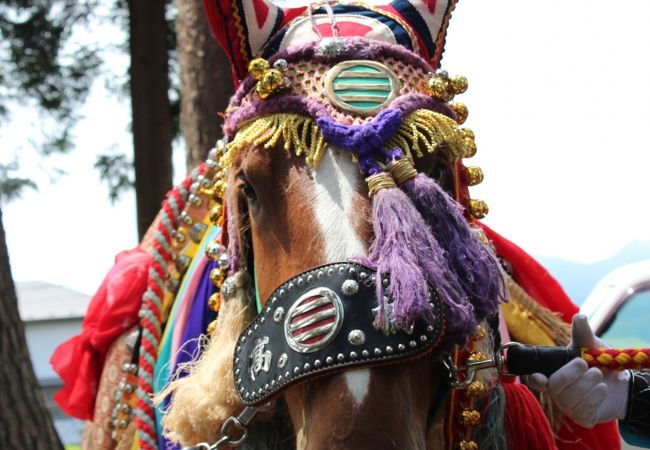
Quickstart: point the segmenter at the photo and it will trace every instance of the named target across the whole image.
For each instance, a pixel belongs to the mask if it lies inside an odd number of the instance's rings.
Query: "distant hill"
[[[587,296],[600,279],[613,269],[622,265],[643,260],[650,259],[650,241],[640,241],[631,243],[625,247],[617,254],[611,258],[594,263],[587,264],[555,258],[541,257],[536,257],[540,263],[546,267],[549,271],[562,285],[567,293],[575,303],[579,305],[583,303]]]

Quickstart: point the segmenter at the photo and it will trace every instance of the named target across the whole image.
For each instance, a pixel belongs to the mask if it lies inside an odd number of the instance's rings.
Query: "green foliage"
[[[0,164],[0,204],[19,198],[25,188],[37,189],[37,185],[30,179],[13,176],[12,173],[18,169],[18,165],[15,161],[9,164]]]
[[[135,185],[132,179],[133,163],[127,159],[126,155],[121,154],[119,155],[100,155],[95,163],[94,167],[99,170],[101,179],[108,184],[109,190],[109,197],[111,202],[115,202],[121,193],[130,190]]]

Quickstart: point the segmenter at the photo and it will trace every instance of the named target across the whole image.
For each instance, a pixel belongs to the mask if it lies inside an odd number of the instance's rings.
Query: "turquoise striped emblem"
[[[389,104],[396,96],[399,91],[399,83],[396,77],[387,67],[382,64],[371,61],[345,61],[332,68],[327,74],[325,82],[326,92],[331,102],[340,109],[351,112],[367,115],[373,114]]]

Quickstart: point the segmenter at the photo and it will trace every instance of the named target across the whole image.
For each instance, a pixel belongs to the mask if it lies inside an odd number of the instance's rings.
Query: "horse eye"
[[[257,196],[255,191],[251,185],[247,182],[244,182],[241,187],[242,190],[249,201],[255,201],[257,200]]]

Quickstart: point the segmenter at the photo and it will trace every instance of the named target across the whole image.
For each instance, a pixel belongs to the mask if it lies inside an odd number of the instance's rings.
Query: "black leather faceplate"
[[[441,300],[434,289],[430,287],[430,304],[436,319],[432,326],[418,320],[409,331],[393,330],[387,334],[372,327],[375,316],[376,299],[375,272],[361,265],[346,262],[326,265],[310,270],[287,281],[275,290],[260,313],[239,337],[234,354],[234,375],[237,391],[243,403],[247,405],[261,404],[291,384],[327,373],[355,367],[374,366],[415,357],[434,349],[444,332],[444,320]]]

